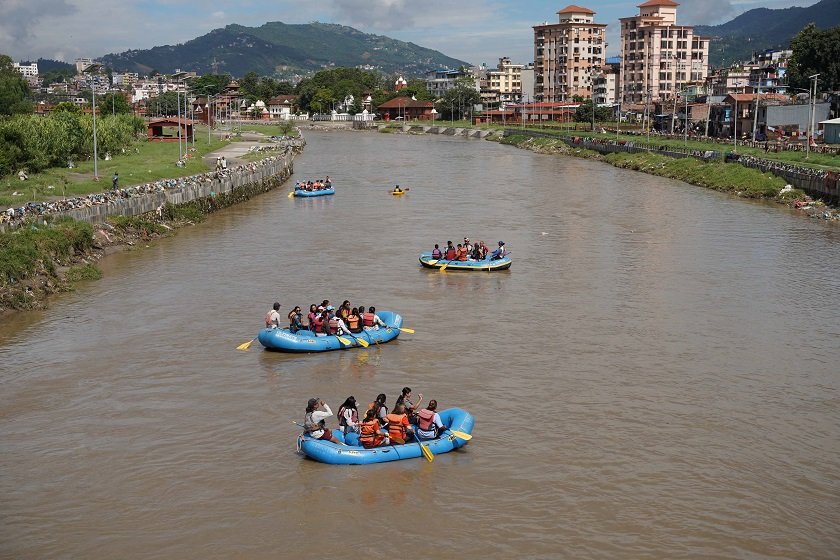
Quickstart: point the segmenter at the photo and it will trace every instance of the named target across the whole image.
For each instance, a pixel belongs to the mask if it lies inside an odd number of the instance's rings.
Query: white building
[[[37,63],[32,63],[28,65],[22,65],[18,63],[13,63],[13,68],[22,74],[23,76],[28,78],[38,76],[38,68]]]

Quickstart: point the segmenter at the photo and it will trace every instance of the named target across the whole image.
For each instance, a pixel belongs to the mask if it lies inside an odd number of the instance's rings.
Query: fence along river
[[[231,558],[336,557],[349,551],[379,558],[405,546],[442,557],[593,558],[831,558],[840,550],[840,401],[838,397],[840,229],[770,206],[733,199],[711,191],[586,160],[546,156],[478,140],[353,132],[308,132],[306,152],[296,159],[293,181],[330,175],[338,190],[332,198],[288,199],[284,187],[210,216],[208,220],[144,249],[102,260],[105,277],[55,299],[47,312],[4,317],[0,327],[0,504],[0,558]],[[464,449],[435,458],[341,469],[296,456],[294,442],[308,397],[321,397],[335,409],[351,393],[363,404],[385,391],[389,406],[406,384],[444,407],[461,406],[476,416],[474,438]],[[401,312],[414,333],[382,346],[310,356],[234,350],[256,334],[268,306],[278,298],[284,311],[326,298]],[[466,236],[513,249],[514,264],[508,272],[477,274],[422,270],[416,259],[421,250]],[[411,191],[401,198],[388,195],[395,182]]]

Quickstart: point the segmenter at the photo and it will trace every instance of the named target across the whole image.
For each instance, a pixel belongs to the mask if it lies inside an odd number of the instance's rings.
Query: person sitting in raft
[[[395,187],[393,192],[398,193],[403,192],[399,185],[397,184]]]
[[[464,237],[464,243],[463,245],[465,249],[468,254],[472,252],[473,248],[468,237]]]
[[[346,323],[351,311],[350,304],[350,300],[344,300],[344,301],[338,310],[338,316]]]
[[[503,258],[507,253],[505,248],[505,244],[502,240],[498,242],[498,247],[491,255],[491,260],[497,260]]]
[[[360,429],[356,399],[351,394],[339,408],[337,415],[338,417],[339,429],[345,434],[353,432],[358,433]]]
[[[359,316],[357,308],[352,308],[346,322],[350,332],[354,334],[362,332],[362,318]]]
[[[420,440],[437,438],[440,433],[446,429],[439,415],[436,411],[437,405],[437,401],[433,399],[429,401],[428,406],[418,412],[417,428],[415,431],[416,437]]]
[[[380,326],[383,327],[388,327],[375,312],[375,307],[371,306],[368,311],[369,312],[363,314],[363,326],[364,330],[378,330]]]
[[[480,240],[478,244],[480,253],[480,260],[485,260],[487,257],[488,252],[488,248],[483,240]]]
[[[307,315],[308,323],[308,329],[314,333],[314,320],[317,315],[317,304],[311,304],[309,310],[308,317]]]
[[[331,187],[331,181],[329,176],[326,176],[324,183],[327,188]]]
[[[294,334],[301,330],[306,330],[301,320],[302,320],[301,308],[299,306],[295,306],[295,308],[289,313],[288,317],[290,322],[289,327],[290,332]]]
[[[463,247],[462,243],[457,245],[456,254],[456,260],[462,261],[466,261],[468,257],[467,254],[467,250]]]
[[[329,334],[332,335],[342,335],[350,332],[349,328],[340,317],[336,315],[332,306],[327,307]]]
[[[440,249],[438,244],[435,244],[431,255],[433,259],[441,259],[442,255],[442,253]]]
[[[447,241],[447,247],[445,253],[445,259],[448,260],[454,260],[456,256],[456,250],[452,243],[452,241]]]
[[[328,332],[325,332],[325,328],[328,330],[328,323],[325,327],[325,323],[328,322],[328,316],[325,322],[326,311],[319,313],[317,313],[310,326],[310,329],[315,335],[317,337],[327,336]]]
[[[329,441],[334,443],[341,444],[341,442],[333,436],[331,432],[325,425],[325,419],[329,417],[333,414],[329,406],[323,401],[316,398],[311,398],[308,402],[304,422],[304,428],[306,433],[311,437],[315,439]],[[319,410],[322,406],[324,410]]]
[[[423,399],[422,393],[419,394],[416,404],[411,399],[411,395],[412,391],[410,387],[403,387],[401,394],[396,400],[395,405],[395,410],[397,405],[402,405],[405,407],[405,411],[408,416],[410,421],[415,420],[416,413],[419,406]]]
[[[390,440],[396,443],[404,443],[411,437],[413,437],[414,433],[411,427],[403,404],[396,404],[392,413],[388,414],[386,418],[388,422],[388,432]]]
[[[359,440],[362,446],[367,449],[376,447],[382,445],[390,445],[390,439],[382,433],[380,423],[377,418],[374,410],[370,409],[366,413],[363,421],[360,426],[360,435]]]
[[[388,408],[385,404],[386,400],[386,394],[379,394],[376,398],[376,400],[369,404],[367,411],[373,410],[375,412],[375,416],[383,427],[387,425],[387,420]]]
[[[471,252],[470,253],[470,258],[474,260],[482,260],[480,244],[476,243],[473,247]]]
[[[280,328],[280,314],[279,316],[280,302],[274,302],[272,309],[267,312],[265,319],[265,328],[269,329],[269,328],[273,329]]]

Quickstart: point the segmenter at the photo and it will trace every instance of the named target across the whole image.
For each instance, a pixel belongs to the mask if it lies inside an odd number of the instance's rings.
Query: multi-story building
[[[32,63],[27,65],[23,65],[15,62],[13,62],[13,68],[19,72],[25,77],[28,78],[38,76],[38,68],[37,63]]]
[[[575,96],[592,97],[594,76],[600,72],[605,59],[606,35],[606,24],[598,24],[594,22],[594,11],[571,4],[558,12],[559,23],[533,26],[534,32],[534,49],[535,97],[538,102],[570,101]]]
[[[459,78],[464,78],[467,73],[457,70],[440,69],[426,73],[426,87],[427,91],[436,97],[441,97],[449,90],[455,88]]]
[[[87,58],[77,58],[75,61],[76,70],[78,74],[82,74],[85,70],[87,68],[94,63],[93,59]]]
[[[606,59],[604,65],[595,78],[594,87],[594,100],[597,105],[615,105],[619,98],[618,88],[620,71],[620,57],[612,57]]]
[[[520,102],[522,99],[522,71],[525,65],[519,64],[513,64],[508,57],[501,57],[495,70],[490,70],[487,74],[488,86],[491,91],[497,92],[499,102],[502,104],[513,102]]]
[[[695,36],[693,26],[677,25],[677,3],[672,0],[650,0],[639,5],[639,16],[620,18],[621,88],[621,102],[626,103],[640,103],[671,98],[691,84],[704,81],[708,73],[709,38]]]

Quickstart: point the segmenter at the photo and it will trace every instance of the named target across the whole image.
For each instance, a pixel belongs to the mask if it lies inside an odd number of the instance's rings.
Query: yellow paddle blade
[[[250,346],[256,339],[253,339],[249,341],[238,346],[237,347],[238,350],[248,350]]]
[[[402,327],[398,329],[402,332],[405,332],[411,334],[415,333],[415,331],[414,329],[406,328],[402,328]]]
[[[341,337],[337,337],[338,340],[343,344],[348,346],[352,345],[352,341],[346,338]]]
[[[448,262],[447,262],[439,268],[439,271],[444,271],[448,265],[450,263]]]
[[[421,450],[423,455],[427,460],[427,461],[431,463],[434,459],[434,455],[430,449],[425,445],[421,443],[420,444]]]
[[[294,191],[290,191],[292,192],[289,192],[288,197],[288,198],[292,199],[294,195]]]
[[[426,264],[433,265],[437,264],[438,260],[436,259],[432,259],[426,262],[428,263]]]
[[[472,435],[461,431],[453,430],[449,430],[450,432],[458,438],[463,440],[468,441],[472,439]]]
[[[356,336],[356,340],[362,347],[367,348],[369,345],[369,343],[361,338],[357,337]]]

